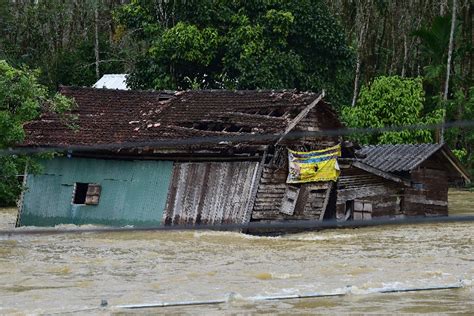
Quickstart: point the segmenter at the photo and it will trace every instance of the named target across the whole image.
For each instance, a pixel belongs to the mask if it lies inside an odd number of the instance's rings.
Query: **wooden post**
[[[26,188],[28,171],[28,162],[26,162],[24,171],[22,185],[22,189],[19,200],[18,199],[17,207],[18,211],[17,212],[17,217],[15,225],[15,227],[19,227],[21,224],[21,216],[23,208],[23,202]]]
[[[326,211],[328,206],[331,193],[331,192],[335,186],[333,182],[329,182],[327,192],[326,190],[326,195],[323,203],[322,210],[320,216],[319,221],[323,221]]]

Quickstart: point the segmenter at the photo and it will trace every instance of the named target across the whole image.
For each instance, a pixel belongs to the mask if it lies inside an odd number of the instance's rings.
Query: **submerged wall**
[[[350,218],[355,220],[368,219],[379,217],[395,217],[401,215],[401,205],[403,186],[374,174],[358,168],[341,164],[341,176],[337,184],[338,188],[337,197],[337,212],[339,220],[348,216],[352,213]]]
[[[19,222],[21,226],[33,225],[38,226],[51,226],[59,224],[99,224],[120,226],[125,225],[134,225],[139,226],[160,224],[166,204],[167,195],[173,168],[173,161],[132,161],[58,157],[50,160],[41,161],[43,169],[40,175],[28,175],[26,183],[27,189],[24,194]],[[74,187],[77,182],[99,184],[101,188],[99,203],[95,205],[73,204]]]
[[[177,162],[174,166],[173,178],[168,198],[168,202],[165,214],[165,221],[167,225],[184,224],[217,224],[248,223],[252,212],[254,192],[259,179],[258,169],[259,163],[255,161],[230,161],[226,162]]]
[[[412,188],[406,188],[404,192],[403,211],[406,215],[415,216],[448,216],[448,172],[441,169],[441,165],[437,165],[428,160],[411,173],[411,179],[413,184]]]

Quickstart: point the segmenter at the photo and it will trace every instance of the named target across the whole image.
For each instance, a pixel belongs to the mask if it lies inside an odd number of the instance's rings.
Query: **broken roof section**
[[[129,87],[127,85],[126,80],[127,74],[104,74],[93,86],[93,88],[113,89],[124,90],[129,90]]]
[[[71,112],[79,118],[75,123],[78,128],[73,130],[63,123],[58,116],[48,113],[41,116],[41,118],[25,125],[27,136],[24,146],[75,146],[105,144],[118,144],[126,142],[150,142],[158,140],[172,140],[196,137],[271,134],[282,134],[296,117],[319,96],[319,94],[290,91],[237,91],[215,90],[182,91],[174,93],[66,87],[61,87],[61,94],[74,98],[79,107]],[[313,110],[317,117],[314,129],[338,128],[342,127],[336,113],[322,99]]]
[[[374,145],[362,147],[357,153],[367,157],[357,160],[366,165],[375,168],[384,172],[399,173],[410,172],[419,166],[428,159],[438,152],[442,158],[446,160],[453,171],[459,174],[465,181],[470,182],[470,176],[456,157],[452,153],[449,149],[446,144],[397,144],[395,145]]]

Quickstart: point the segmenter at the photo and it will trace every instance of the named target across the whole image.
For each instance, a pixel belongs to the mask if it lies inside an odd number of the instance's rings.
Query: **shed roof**
[[[126,82],[126,78],[127,74],[105,74],[92,86],[95,88],[115,89],[124,90],[129,90],[129,89]]]
[[[359,160],[370,166],[386,172],[399,172],[410,171],[417,167],[421,163],[441,148],[444,144],[398,144],[394,145],[374,145],[362,147],[357,153],[365,155],[367,157]]]
[[[452,153],[449,149],[446,144],[398,144],[394,145],[377,145],[365,146],[356,152],[366,157],[358,160],[361,162],[369,166],[385,172],[398,173],[409,172],[413,170],[437,152],[441,152],[451,166],[458,172],[460,176],[469,181],[469,175],[457,158]]]
[[[61,94],[74,98],[78,107],[71,112],[78,117],[75,123],[78,127],[73,131],[57,115],[49,113],[43,114],[40,119],[27,123],[25,127],[27,136],[23,146],[75,146],[105,144],[118,144],[126,142],[143,142],[161,140],[169,140],[208,136],[223,136],[269,134],[283,133],[297,115],[319,96],[314,93],[303,93],[292,91],[237,91],[215,90],[183,91],[172,93],[143,91],[98,89],[91,88],[61,87]],[[342,127],[336,115],[330,106],[321,101],[315,109],[320,117],[320,129]]]

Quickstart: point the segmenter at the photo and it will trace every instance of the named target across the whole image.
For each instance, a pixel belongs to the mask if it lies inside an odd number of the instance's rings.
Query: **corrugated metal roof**
[[[102,76],[93,86],[93,88],[117,89],[120,90],[129,90],[129,89],[126,83],[126,78],[127,74],[107,74]]]
[[[395,145],[372,145],[363,147],[356,153],[366,155],[366,158],[358,160],[365,164],[385,172],[398,172],[411,171],[421,163],[441,148],[443,147],[443,144],[399,144]]]

